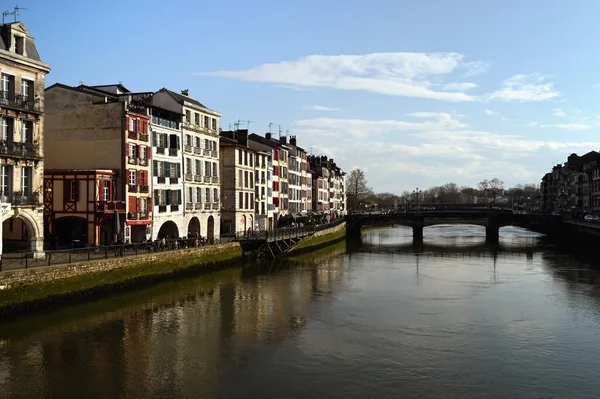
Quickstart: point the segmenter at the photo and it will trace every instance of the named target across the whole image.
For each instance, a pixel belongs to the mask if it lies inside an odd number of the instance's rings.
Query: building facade
[[[255,198],[255,187],[256,151],[248,145],[248,130],[236,130],[234,131],[222,131],[220,141],[221,160],[220,165],[220,174],[222,178],[222,199],[223,203],[222,216],[222,234],[246,235],[251,234],[257,227],[255,223],[255,208],[259,198]]]
[[[92,246],[103,245],[109,245],[116,240],[119,233],[118,229],[126,221],[126,202],[113,200],[117,185],[116,174],[110,170],[46,170],[44,175],[44,204],[45,230],[44,235],[49,249],[67,248],[86,245]]]
[[[219,142],[220,120],[221,114],[206,107],[195,99],[189,96],[189,92],[185,90],[179,93],[163,88],[153,95],[153,104],[162,108],[174,111],[183,115],[182,132],[183,210],[183,225],[178,228],[185,233],[179,235],[193,235],[197,234],[211,240],[219,237],[221,213],[219,174]]]
[[[2,252],[21,251],[32,251],[35,257],[42,257],[44,248],[43,205],[44,139],[44,88],[45,76],[50,70],[50,66],[41,60],[33,38],[25,26],[20,22],[0,24],[0,66],[1,70],[0,113],[1,136],[0,141],[0,201],[2,205]]]
[[[47,169],[64,169],[109,170],[115,172],[115,183],[113,191],[113,200],[125,202],[126,218],[120,227],[117,242],[138,242],[150,238],[152,219],[152,200],[150,190],[151,157],[149,131],[149,110],[148,105],[132,99],[131,92],[121,84],[98,86],[89,86],[83,85],[72,87],[58,83],[45,90],[46,99],[47,117],[45,135],[45,146],[49,155],[46,165]],[[115,215],[112,224],[121,223]],[[100,237],[106,236],[105,231],[100,231]]]

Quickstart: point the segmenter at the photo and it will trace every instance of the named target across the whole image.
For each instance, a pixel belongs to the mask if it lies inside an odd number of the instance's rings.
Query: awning
[[[149,220],[132,220],[130,221],[126,221],[126,225],[151,225],[153,221]]]

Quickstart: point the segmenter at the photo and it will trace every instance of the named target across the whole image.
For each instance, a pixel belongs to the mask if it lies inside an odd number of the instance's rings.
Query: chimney
[[[270,132],[269,132],[265,134],[265,138],[269,140],[271,140],[272,135],[271,134]]]
[[[288,144],[287,143],[287,136],[281,136],[280,139],[280,143],[284,145]]]
[[[290,136],[290,143],[291,145],[296,146],[296,136]]]
[[[181,93],[182,95],[189,96],[189,89],[184,89],[186,90],[182,90]]]

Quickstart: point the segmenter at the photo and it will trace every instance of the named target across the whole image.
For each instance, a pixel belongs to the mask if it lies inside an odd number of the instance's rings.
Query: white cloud
[[[498,113],[493,111],[489,109],[484,109],[484,113],[489,116],[499,115],[498,114]]]
[[[323,112],[330,111],[338,111],[341,109],[339,108],[335,108],[317,105],[306,105],[302,108],[309,110],[318,111],[325,111]]]
[[[482,72],[487,68],[487,64],[478,61],[474,62],[467,62],[464,55],[457,53],[415,53],[398,52],[394,53],[375,53],[360,55],[311,55],[295,60],[263,64],[249,69],[237,71],[219,71],[202,74],[243,80],[295,87],[318,87],[371,92],[388,95],[424,98],[455,102],[474,101],[478,98],[463,92],[477,86],[473,83],[451,82],[441,84],[443,90],[435,90],[440,84],[429,81],[434,78],[437,82],[443,77],[460,73],[471,76]]]
[[[485,98],[488,100],[497,100],[506,102],[513,101],[525,102],[544,101],[558,97],[559,93],[555,90],[553,82],[548,82],[546,77],[536,74],[519,74],[507,79],[504,83],[504,87],[487,95]]]
[[[586,124],[578,123],[572,123],[568,124],[548,124],[542,125],[540,126],[544,128],[547,127],[552,127],[560,129],[575,130],[586,130],[590,128],[590,126]]]
[[[537,122],[533,121],[535,122],[530,122],[524,125],[526,127],[533,127],[541,125]]]
[[[566,112],[560,108],[554,108],[553,113],[553,115],[558,117],[562,117],[566,116]]]
[[[595,84],[591,86],[593,87],[591,88],[600,88],[600,84]]]

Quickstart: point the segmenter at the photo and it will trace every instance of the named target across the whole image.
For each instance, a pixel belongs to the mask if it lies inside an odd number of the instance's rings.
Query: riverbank
[[[346,224],[344,223],[332,228],[314,233],[313,235],[305,239],[284,253],[285,256],[296,256],[315,251],[339,242],[345,240],[346,236]]]
[[[241,249],[237,243],[226,244],[123,258],[93,261],[82,263],[4,272],[0,273],[0,313],[0,319],[12,318],[25,313],[36,311],[52,306],[81,301],[119,291],[132,287],[170,279],[174,277],[188,275],[201,272],[208,272],[224,268],[241,260]]]

